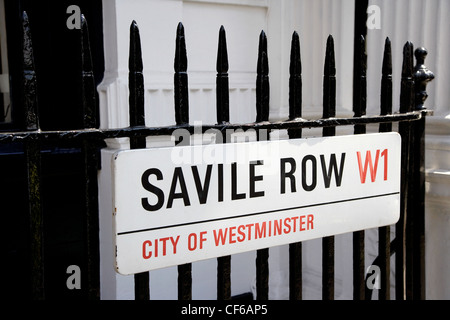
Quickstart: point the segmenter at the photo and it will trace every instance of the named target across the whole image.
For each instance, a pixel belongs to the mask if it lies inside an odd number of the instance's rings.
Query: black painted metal
[[[426,109],[425,104],[425,100],[427,99],[428,95],[426,91],[427,84],[434,79],[434,75],[424,64],[425,59],[428,53],[426,49],[422,47],[415,49],[415,55],[417,63],[414,69],[415,94],[415,110],[421,110]]]
[[[175,92],[174,96],[175,102],[175,118],[177,125],[189,124],[189,108],[188,85],[188,81],[187,66],[188,64],[186,48],[184,26],[180,21],[177,28],[176,41],[176,48],[174,66],[175,71],[174,78],[174,88]],[[189,263],[178,266],[178,300],[188,300],[192,299],[192,265]]]
[[[268,121],[269,117],[269,104],[270,96],[269,73],[268,57],[267,46],[267,37],[264,31],[261,31],[259,39],[258,57],[257,66],[256,93],[256,122]]]
[[[411,124],[406,122],[399,124],[399,132],[402,137],[402,163],[401,165],[403,169],[401,175],[401,200],[400,217],[396,227],[396,236],[400,239],[397,244],[395,261],[396,259],[396,299],[401,300],[406,299],[407,283],[411,283],[410,279],[407,280],[407,273],[409,269],[407,262],[407,236],[407,213],[410,206],[409,201],[409,190],[408,186],[410,182],[410,161],[409,157],[410,153],[410,136]],[[403,48],[403,59],[400,98],[400,113],[412,112],[413,107],[414,82],[413,79],[413,47],[411,42],[406,42]]]
[[[96,89],[92,61],[88,28],[87,20],[85,19],[84,15],[81,15],[81,30],[80,34],[81,38],[81,49],[82,83],[82,98],[83,122],[83,128],[96,128]]]
[[[297,118],[301,118],[302,114],[302,71],[301,54],[300,39],[298,33],[294,31],[292,35],[290,57],[290,63],[289,94],[289,119],[292,120]]]
[[[216,82],[216,98],[217,120],[217,124],[225,123],[229,123],[229,90],[228,69],[229,67],[228,62],[228,58],[225,27],[221,26],[219,33],[216,69],[217,73]]]
[[[269,94],[270,90],[269,79],[268,55],[267,50],[267,37],[264,31],[261,31],[259,41],[256,86],[256,122],[268,121],[269,117]],[[256,299],[261,300],[268,300],[269,296],[269,248],[257,250],[256,265]],[[259,131],[257,131],[258,141],[264,138],[259,134]]]
[[[26,12],[23,12],[22,22],[23,30],[23,73],[22,82],[24,95],[23,96],[23,106],[25,114],[25,126],[27,130],[35,130],[39,129],[38,111],[36,75],[34,63],[33,47],[29,22]]]
[[[425,151],[425,118],[413,123],[412,127],[413,137],[413,146],[411,150],[413,154],[414,162],[413,166],[414,170],[412,174],[413,183],[412,198],[414,202],[411,209],[411,213],[414,220],[413,250],[413,299],[426,299],[425,290]],[[428,96],[426,89],[428,83],[434,79],[434,74],[424,65],[424,61],[428,53],[425,48],[421,47],[415,50],[416,64],[414,68],[415,96],[415,110],[422,110],[426,109],[425,102]]]
[[[104,139],[110,138],[129,137],[131,148],[146,148],[145,136],[168,135],[183,127],[191,133],[213,129],[222,133],[222,137],[226,137],[230,130],[272,130],[287,129],[290,138],[301,138],[303,128],[323,128],[323,136],[335,136],[337,126],[354,126],[355,134],[363,134],[367,124],[380,124],[379,132],[392,131],[392,122],[399,122],[399,131],[402,136],[401,216],[396,226],[396,238],[390,243],[390,226],[379,228],[379,255],[372,264],[380,266],[382,287],[378,299],[390,299],[390,255],[396,253],[396,299],[425,299],[424,258],[424,142],[425,116],[433,113],[423,105],[427,97],[426,86],[435,76],[423,65],[427,52],[423,47],[416,50],[417,66],[413,68],[413,48],[411,43],[405,43],[400,96],[400,113],[392,113],[392,64],[390,39],[386,38],[381,81],[380,116],[366,116],[366,64],[365,41],[363,36],[359,37],[354,82],[353,118],[336,118],[336,73],[333,37],[328,37],[325,57],[323,87],[323,118],[318,120],[302,120],[302,81],[299,36],[295,31],[292,36],[289,87],[289,120],[276,122],[269,122],[269,69],[267,55],[267,38],[263,30],[260,35],[258,55],[256,89],[256,122],[248,124],[229,124],[228,62],[225,29],[220,27],[216,70],[217,124],[197,127],[189,124],[189,113],[187,59],[184,28],[181,22],[177,28],[174,70],[175,125],[155,128],[145,127],[143,66],[139,30],[134,20],[130,27],[129,87],[130,127],[118,129],[97,129],[95,88],[86,19],[82,16],[81,45],[81,87],[84,129],[57,131],[40,131],[36,90],[36,79],[28,18],[24,12],[23,19],[23,102],[25,118],[25,130],[20,132],[0,132],[0,144],[23,142],[27,166],[30,229],[31,279],[31,294],[34,299],[45,298],[44,273],[43,213],[41,203],[41,144],[56,144],[69,141],[80,143],[84,160],[86,233],[87,273],[90,299],[99,299],[98,196],[97,190],[98,152],[104,145]],[[364,263],[364,231],[354,233],[354,299],[371,299],[372,292],[366,287]],[[322,299],[334,299],[334,237],[327,237],[322,240]],[[294,243],[289,246],[289,283],[290,299],[302,299],[302,243]],[[256,298],[262,300],[269,299],[269,249],[257,250],[256,267]],[[217,299],[231,299],[231,256],[218,258]],[[178,299],[192,299],[192,264],[178,265]],[[149,272],[135,275],[135,298],[149,300]]]
[[[175,112],[176,124],[181,125],[189,123],[189,111],[188,88],[188,84],[187,65],[188,65],[186,49],[184,26],[180,21],[177,28],[176,41],[176,48],[174,66],[175,71],[174,78],[174,86]]]
[[[140,37],[139,29],[136,21],[132,21],[130,28],[130,40],[129,63],[129,104],[130,126],[145,126],[144,101],[144,88],[143,67]]]
[[[217,120],[217,124],[224,124],[229,123],[229,92],[228,69],[229,68],[228,59],[225,28],[222,25],[219,32],[217,59],[216,69],[217,73],[216,82],[216,98]],[[217,300],[231,300],[231,256],[224,256],[217,259]],[[225,143],[227,138],[223,134],[221,142]]]
[[[41,300],[45,298],[44,277],[44,231],[41,192],[41,183],[40,179],[41,173],[41,164],[40,145],[39,141],[34,141],[32,142],[26,142],[24,145],[25,156],[27,167],[28,198],[30,231],[30,246],[31,264],[30,268],[31,282],[31,286],[30,290],[32,299]]]
[[[292,36],[291,46],[290,65],[289,94],[289,119],[292,120],[302,117],[302,91],[301,62],[300,41],[298,33],[294,32]],[[302,243],[300,242],[289,244],[289,296],[290,300],[302,300]],[[288,130],[289,137],[290,139],[301,138],[302,129],[298,129],[294,130]]]
[[[28,189],[29,220],[30,230],[30,267],[31,283],[30,292],[33,299],[40,300],[45,298],[44,277],[44,228],[41,193],[41,155],[40,153],[41,145],[39,141],[28,141],[24,143],[24,153],[25,153]],[[26,130],[39,130],[39,127],[36,77],[33,50],[31,39],[31,33],[27,14],[24,11],[22,16],[23,38],[23,72],[22,76],[23,92],[23,106],[25,114],[25,126]]]
[[[330,35],[327,41],[324,69],[323,90],[323,118],[334,118],[336,115],[336,69],[335,62],[334,41],[332,36]],[[334,236],[331,236],[322,238],[322,300],[334,300],[334,261],[335,255],[334,240]],[[323,136],[334,136],[336,128],[334,127],[323,127]]]
[[[390,248],[390,226],[378,228],[379,236],[378,248],[380,260],[379,264],[380,270],[380,277],[381,287],[379,293],[379,300],[390,300],[390,257],[391,253]],[[380,115],[392,114],[392,64],[391,43],[389,38],[386,38],[385,43],[382,71],[381,89],[380,108]],[[392,131],[392,123],[379,124],[379,132],[387,132]],[[366,296],[368,294],[366,289]]]
[[[131,22],[130,29],[129,67],[129,107],[130,127],[141,127],[145,125],[144,100],[144,86],[143,67],[139,28],[135,20]],[[150,296],[149,287],[149,272],[134,274],[135,294],[135,300],[149,300]],[[141,136],[137,137],[130,137],[130,149],[137,149],[146,147],[145,137]]]
[[[99,152],[97,144],[92,142],[88,139],[82,140],[82,152],[84,165],[85,197],[85,218],[86,224],[85,231],[87,263],[87,272],[86,274],[88,290],[88,299],[96,300],[100,298],[99,255],[99,245],[98,236],[99,230],[98,211],[98,185],[97,178],[99,158]],[[81,15],[81,30],[80,34],[81,40],[81,62],[82,60],[81,88],[83,116],[83,128],[92,128],[96,126],[97,120],[95,87],[89,38],[88,25],[84,15]]]
[[[365,46],[365,38],[361,35],[358,43],[359,49],[354,51],[359,54],[355,67],[353,88],[354,92],[353,97],[353,105],[354,117],[363,117],[366,113],[366,86],[367,88],[366,78],[367,58]],[[364,230],[353,232],[353,298],[356,300],[364,300],[365,298],[365,250],[365,234]],[[354,134],[362,134],[366,133],[366,126],[363,124],[356,124],[354,128]]]
[[[389,38],[386,38],[384,52],[382,68],[381,90],[380,101],[380,115],[387,115],[392,114],[392,61],[391,42]],[[392,123],[383,123],[385,124],[380,124],[379,131],[382,132],[388,132],[392,130]]]
[[[244,130],[255,129],[277,130],[290,129],[295,130],[303,128],[316,128],[346,126],[362,124],[374,124],[398,122],[415,121],[433,113],[430,109],[418,111],[381,116],[369,116],[358,118],[337,118],[310,120],[301,119],[289,120],[278,122],[270,122],[256,123],[208,125],[205,124],[200,127],[188,124],[159,127],[131,127],[115,129],[84,129],[61,131],[32,131],[6,132],[0,133],[0,143],[4,143],[21,142],[29,140],[63,141],[67,139],[74,140],[80,140],[88,137],[94,140],[98,140],[100,145],[102,140],[114,138],[147,136],[170,135],[176,130],[182,128],[193,134],[195,132],[205,132],[212,129],[225,133],[229,130]]]

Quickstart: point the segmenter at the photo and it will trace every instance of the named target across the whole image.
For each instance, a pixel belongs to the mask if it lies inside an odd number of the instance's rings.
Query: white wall
[[[450,93],[448,86],[450,79],[450,65],[448,61],[450,53],[450,40],[448,36],[450,4],[449,0],[398,0],[394,1],[382,0],[371,0],[368,5],[376,5],[380,8],[381,18],[380,29],[368,30],[367,42],[367,50],[370,54],[368,58],[368,89],[368,110],[372,113],[378,112],[381,75],[381,64],[384,41],[387,36],[391,39],[393,55],[393,110],[398,112],[402,59],[401,52],[406,41],[411,41],[415,48],[422,46],[428,48],[428,55],[424,64],[435,73],[435,79],[428,85],[427,90],[429,97],[426,102],[427,107],[435,111],[435,116],[427,118],[426,139],[426,229],[426,299],[450,299],[450,236],[448,232],[450,225]]]
[[[322,112],[322,78],[326,39],[330,33],[335,39],[337,79],[337,116],[351,116],[352,102],[353,26],[354,0],[103,0],[105,57],[105,78],[99,87],[102,128],[128,127],[128,67],[129,27],[132,20],[136,20],[140,28],[144,68],[146,125],[151,126],[174,125],[173,90],[173,63],[176,27],[180,20],[185,26],[189,76],[190,122],[215,123],[215,67],[219,26],[223,24],[226,29],[229,59],[230,97],[230,117],[232,122],[253,122],[255,118],[255,87],[257,52],[259,33],[263,28],[268,36],[269,73],[271,90],[270,120],[286,119],[288,115],[288,81],[290,42],[294,29],[300,34],[303,75],[303,114],[305,118],[319,118]],[[426,103],[438,112],[434,119],[428,119],[427,152],[427,294],[429,298],[449,298],[449,237],[447,231],[449,223],[450,158],[449,125],[450,117],[449,92],[445,86],[448,81],[450,69],[444,58],[449,56],[450,46],[445,31],[449,30],[449,20],[443,15],[449,11],[449,0],[400,0],[394,1],[374,0],[370,2],[381,8],[381,29],[368,31],[368,113],[378,113],[382,55],[384,39],[388,34],[393,43],[394,91],[394,111],[398,103],[402,47],[406,40],[428,47],[429,55],[425,64],[436,73],[436,78],[428,87],[430,97]],[[134,299],[133,277],[120,276],[114,272],[111,224],[110,158],[115,150],[128,147],[127,139],[109,140],[108,147],[102,151],[102,168],[100,175],[101,294],[103,299]],[[304,299],[321,299],[321,239],[305,242],[303,246]],[[352,274],[348,264],[351,260],[351,235],[336,236],[336,271],[335,290],[337,299],[352,299]],[[288,246],[270,249],[270,298],[285,300],[288,296]],[[193,299],[216,299],[216,259],[193,263]],[[251,291],[254,284],[255,272],[254,268],[255,252],[232,256],[232,295]],[[151,298],[173,299],[177,297],[177,269],[174,267],[150,272]],[[366,266],[376,257],[377,231],[367,231]],[[148,146],[172,144],[169,137],[148,140]],[[306,136],[321,132],[304,130]]]

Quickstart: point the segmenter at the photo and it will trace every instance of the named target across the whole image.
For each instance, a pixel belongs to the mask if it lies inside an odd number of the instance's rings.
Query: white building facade
[[[221,25],[226,28],[229,61],[230,99],[230,123],[254,122],[256,115],[255,81],[259,32],[264,29],[268,37],[268,50],[270,73],[270,120],[279,120],[288,118],[288,91],[290,43],[293,31],[300,33],[303,85],[303,118],[320,118],[322,111],[322,82],[325,47],[327,36],[332,33],[335,41],[337,77],[337,116],[352,116],[354,0],[103,0],[103,22],[105,62],[104,78],[98,89],[100,100],[100,119],[102,128],[128,127],[128,74],[129,28],[133,19],[139,24],[144,68],[146,125],[154,127],[174,124],[173,60],[175,51],[175,33],[178,22],[184,22],[188,60],[190,123],[215,124],[215,85],[218,32]],[[450,299],[450,236],[447,232],[450,224],[450,92],[447,87],[450,80],[450,64],[446,59],[450,54],[450,42],[446,33],[450,29],[449,20],[445,16],[450,10],[450,3],[446,0],[398,0],[394,2],[385,0],[371,0],[368,5],[379,7],[379,15],[370,17],[380,20],[367,33],[368,73],[368,114],[379,114],[379,97],[384,39],[389,36],[392,42],[394,91],[393,96],[394,111],[398,111],[402,49],[405,42],[409,40],[416,46],[425,46],[429,53],[425,63],[437,76],[428,87],[427,106],[435,111],[435,116],[427,118],[426,155],[426,295],[428,299]],[[99,184],[100,234],[100,278],[102,299],[134,299],[134,277],[118,275],[113,268],[111,177],[110,164],[114,151],[130,148],[127,138],[108,141],[108,147],[102,150],[102,167]],[[321,240],[303,242],[303,299],[321,299]],[[352,260],[351,235],[336,236],[335,275],[335,299],[352,299],[352,277],[351,268],[346,267]],[[269,299],[288,299],[288,246],[270,248],[269,259],[270,266]],[[254,291],[255,275],[255,251],[232,256],[231,296]],[[193,288],[192,299],[216,299],[217,260],[213,259],[192,263]],[[150,299],[177,299],[177,267],[171,267],[150,272]],[[366,267],[370,265],[377,254],[377,230],[366,232]],[[147,138],[147,147],[174,145],[170,137]],[[304,135],[316,135],[315,131],[304,130]],[[352,129],[338,129],[341,135]]]

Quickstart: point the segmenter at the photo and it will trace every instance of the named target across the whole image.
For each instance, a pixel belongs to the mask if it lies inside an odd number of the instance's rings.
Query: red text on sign
[[[176,238],[172,237],[166,237],[158,239],[152,240],[154,241],[148,240],[144,241],[142,245],[142,255],[144,259],[149,259],[153,257],[155,258],[161,255],[165,257],[168,253],[168,249],[171,248],[173,254],[176,254],[177,246],[180,237],[179,234]]]
[[[213,230],[215,246],[217,246],[252,240],[255,240],[268,237],[288,234],[292,232],[298,232],[314,229],[314,216],[310,213],[309,215],[305,215],[290,217],[286,218],[246,224]]]
[[[357,157],[360,176],[361,183],[364,184],[366,181],[366,177],[369,168],[370,173],[371,181],[375,183],[380,154],[380,150],[376,150],[375,159],[373,163],[372,158],[371,151],[367,151],[363,167],[362,163],[361,154],[358,150]],[[388,149],[384,149],[381,153],[381,157],[384,157],[384,180],[387,180],[387,175]]]

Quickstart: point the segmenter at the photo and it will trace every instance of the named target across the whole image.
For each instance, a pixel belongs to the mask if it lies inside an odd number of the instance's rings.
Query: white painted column
[[[450,21],[447,16],[450,11],[450,2],[446,0],[429,1],[425,0],[371,0],[369,5],[376,5],[380,8],[381,18],[380,28],[369,30],[367,38],[368,66],[368,113],[375,114],[379,112],[379,97],[381,78],[381,69],[384,41],[387,36],[391,39],[393,58],[393,112],[399,111],[399,103],[403,45],[407,41],[411,41],[415,48],[423,46],[428,49],[428,55],[424,63],[435,75],[435,79],[427,86],[428,98],[426,102],[427,107],[435,111],[435,115],[426,119],[426,150],[425,154],[426,162],[426,233],[425,237],[426,253],[426,299],[450,299],[450,275],[449,262],[450,250],[450,236],[447,231],[450,225],[450,204],[448,191],[450,187],[450,92],[447,87],[450,80],[449,58],[450,54],[450,39],[447,34],[450,29]]]

